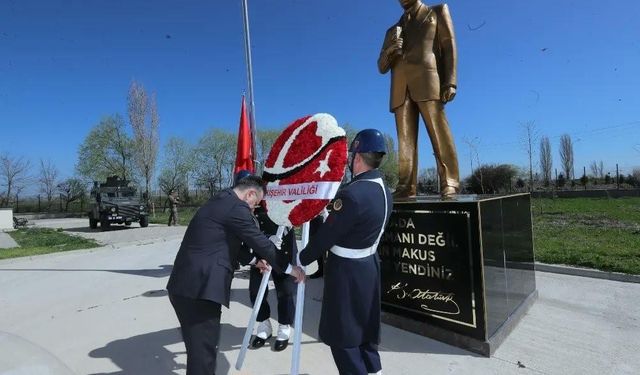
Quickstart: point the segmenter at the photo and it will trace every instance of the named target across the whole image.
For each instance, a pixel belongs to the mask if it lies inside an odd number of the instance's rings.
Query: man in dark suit
[[[265,193],[265,185],[258,176],[244,177],[234,188],[220,191],[198,210],[188,227],[177,255],[167,287],[170,299],[180,323],[187,354],[187,375],[210,375],[215,373],[217,351],[220,334],[221,305],[229,306],[231,284],[233,276],[232,264],[236,263],[241,245],[244,242],[263,258],[267,260],[274,270],[291,274],[298,282],[304,279],[304,273],[299,267],[290,265],[286,255],[278,251],[273,243],[280,243],[279,239],[268,239],[256,226],[252,214],[253,210],[263,198]]]
[[[455,145],[444,110],[444,105],[455,97],[457,85],[456,73],[457,53],[452,19],[446,4],[430,7],[417,0],[399,0],[405,12],[398,22],[387,31],[378,62],[379,72],[384,74],[391,70],[390,112],[395,113],[398,139],[399,159],[399,180],[395,195],[396,197],[416,196],[418,159],[417,150],[418,116],[421,115],[426,126],[432,145],[440,178],[441,196],[448,197],[455,195],[459,189],[459,175],[457,155]]]
[[[380,262],[376,249],[392,210],[392,198],[390,192],[385,186],[378,168],[386,152],[383,135],[375,129],[366,129],[357,134],[350,147],[350,168],[354,177],[350,183],[339,190],[333,202],[332,212],[299,256],[302,265],[306,266],[328,251],[324,274],[324,292],[319,329],[320,340],[330,346],[335,363],[341,375],[365,375],[369,373],[380,373],[382,368],[377,348],[380,332]]]

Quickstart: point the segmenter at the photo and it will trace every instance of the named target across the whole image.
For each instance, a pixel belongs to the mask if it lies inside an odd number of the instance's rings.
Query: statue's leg
[[[417,151],[418,117],[418,108],[407,94],[404,104],[395,109],[395,116],[398,139],[398,151],[399,166],[398,170],[399,178],[398,185],[394,197],[407,197],[416,195],[417,174],[417,166],[418,162]]]
[[[417,103],[419,108],[430,138],[436,160],[438,172],[440,179],[441,192],[450,194],[453,190],[454,195],[459,189],[460,183],[458,162],[455,144],[453,140],[442,102],[440,101],[425,101]]]

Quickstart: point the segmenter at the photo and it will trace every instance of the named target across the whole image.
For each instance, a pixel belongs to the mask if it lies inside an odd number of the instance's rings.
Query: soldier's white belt
[[[334,254],[340,257],[354,259],[364,258],[376,253],[377,243],[372,246],[368,248],[359,249],[355,249],[347,248],[335,245],[329,250]]]

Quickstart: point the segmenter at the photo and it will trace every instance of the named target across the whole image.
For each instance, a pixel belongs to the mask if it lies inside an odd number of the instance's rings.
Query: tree
[[[40,192],[45,195],[47,204],[47,209],[48,211],[51,207],[53,199],[53,195],[57,185],[57,181],[59,172],[56,166],[49,160],[45,161],[42,159],[40,159],[40,168],[38,181],[40,185]]]
[[[230,186],[233,180],[233,170],[235,162],[236,140],[236,136],[218,129],[213,129],[204,135],[199,141],[194,153],[195,161],[194,176],[198,185],[206,188],[211,196],[217,191]]]
[[[383,159],[382,163],[379,169],[382,174],[384,180],[386,185],[391,189],[395,189],[397,185],[399,179],[398,170],[398,157],[393,138],[387,134],[383,134],[386,143],[387,153]]]
[[[418,180],[417,187],[418,193],[425,194],[433,193],[437,193],[438,189],[438,177],[436,167],[422,168],[418,174]]]
[[[563,174],[561,173],[558,175],[557,182],[558,187],[564,187],[565,183],[566,185],[566,180]]]
[[[158,181],[160,187],[163,192],[168,195],[173,190],[188,189],[188,177],[191,172],[193,167],[192,148],[184,139],[176,137],[171,137],[167,142],[164,148],[164,158]]]
[[[640,185],[640,168],[633,168],[632,173],[631,175],[636,182],[636,186]]]
[[[65,203],[64,211],[68,213],[69,204],[84,197],[86,193],[86,186],[84,182],[79,178],[73,177],[65,180],[59,184],[57,186]]]
[[[542,173],[544,186],[548,187],[552,178],[552,155],[550,142],[549,138],[545,136],[540,141],[540,165]]]
[[[281,133],[281,130],[269,129],[263,129],[257,130],[256,145],[256,155],[254,155],[254,159],[258,161],[259,164],[256,165],[256,173],[260,175],[264,168],[264,164],[274,143]]]
[[[592,161],[590,165],[590,169],[594,178],[597,179],[601,179],[601,181],[604,177],[604,171],[603,162],[602,159],[599,163],[595,161]]]
[[[95,126],[91,130],[80,147],[78,153],[78,161],[76,169],[79,175],[88,179],[95,181],[105,181],[106,177],[116,175],[126,180],[132,180],[134,176],[132,169],[133,142],[126,132],[123,118],[118,113],[104,118]]]
[[[529,121],[522,124],[521,123],[521,127],[523,132],[522,141],[522,146],[526,152],[528,158],[529,164],[529,191],[532,191],[534,182],[533,173],[534,144],[538,141],[539,135],[535,125],[534,121]]]
[[[566,179],[571,180],[574,178],[574,157],[573,146],[571,138],[569,134],[563,134],[560,139],[560,156],[561,162]]]
[[[145,180],[145,191],[148,197],[150,184],[156,164],[159,143],[158,134],[159,119],[156,105],[155,94],[148,97],[143,86],[134,81],[130,85],[128,96],[128,116],[133,132],[133,138],[134,150],[133,157],[139,173]]]
[[[8,207],[12,197],[22,191],[28,182],[29,178],[30,162],[22,157],[14,157],[6,153],[0,155],[0,186],[2,189],[0,192],[0,207]]]
[[[466,179],[465,183],[469,191],[478,194],[495,194],[507,192],[510,190],[513,179],[517,176],[518,172],[516,166],[505,164],[500,165],[483,165],[476,169],[472,175]],[[480,183],[480,173],[483,177],[483,184]]]
[[[477,183],[480,188],[479,193],[484,194],[483,172],[481,168],[478,168],[478,173],[476,174],[473,167],[474,158],[477,166],[481,166],[478,150],[480,142],[479,137],[474,137],[471,141],[464,136],[463,140],[468,146],[469,150],[469,154],[471,166],[471,179],[477,179]]]
[[[640,185],[640,179],[637,178],[635,174],[628,174],[626,178],[626,182],[632,187],[639,187]]]
[[[580,182],[582,186],[586,189],[586,186],[588,182],[588,178],[586,174],[586,173],[580,178]]]

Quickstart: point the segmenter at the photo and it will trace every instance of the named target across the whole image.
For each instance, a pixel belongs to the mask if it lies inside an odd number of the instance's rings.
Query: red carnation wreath
[[[291,226],[298,226],[316,217],[335,195],[343,178],[347,161],[347,142],[345,130],[339,127],[335,118],[328,114],[317,114],[298,119],[288,126],[276,140],[265,163],[263,177],[268,183],[265,199],[269,218],[278,225]]]

